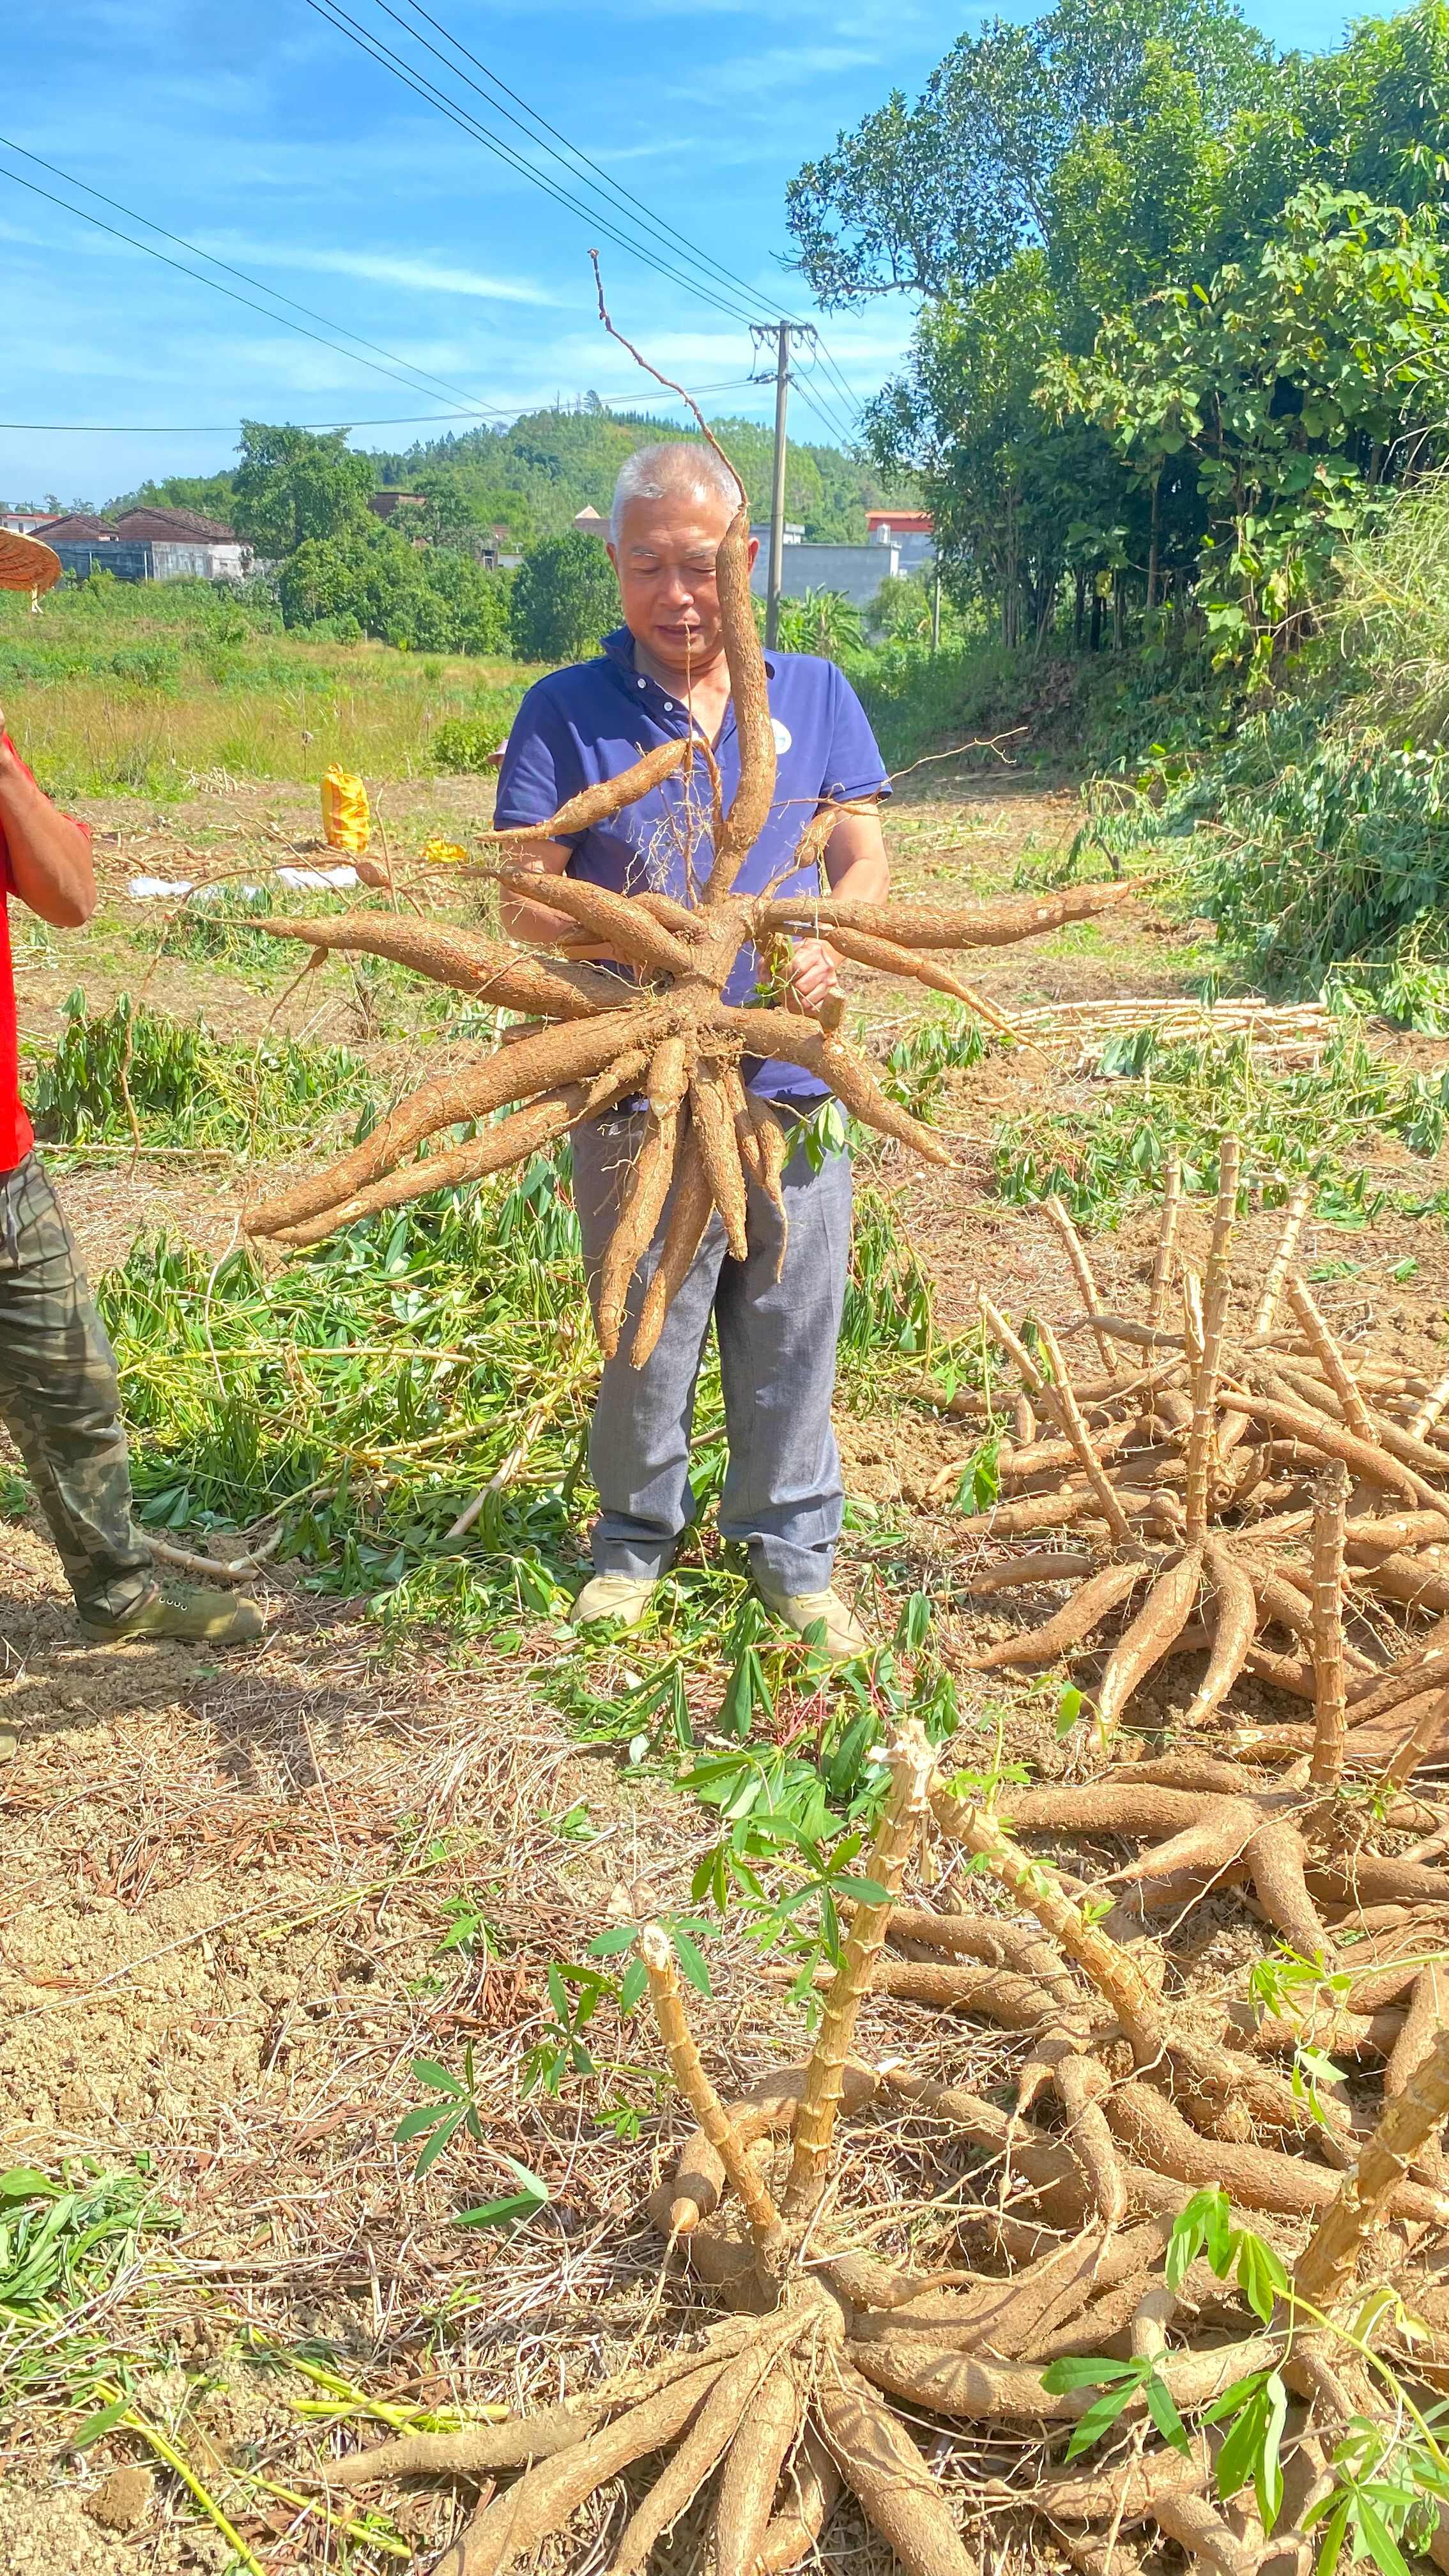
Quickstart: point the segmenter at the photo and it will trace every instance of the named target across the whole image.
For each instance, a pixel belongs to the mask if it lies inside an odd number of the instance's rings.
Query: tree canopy
[[[1228,0],[1068,0],[1027,28],[997,20],[954,46],[913,108],[898,94],[792,183],[789,212],[802,268],[818,296],[840,306],[898,288],[923,298],[910,363],[873,406],[869,442],[881,471],[922,477],[956,587],[994,600],[1007,641],[1052,617],[1064,572],[1121,603],[1127,587],[1149,608],[1198,584],[1222,649],[1251,651],[1293,627],[1330,551],[1368,493],[1440,460],[1449,381],[1449,253],[1440,224],[1449,164],[1449,5],[1429,0],[1397,17],[1364,22],[1332,53],[1276,57]]]

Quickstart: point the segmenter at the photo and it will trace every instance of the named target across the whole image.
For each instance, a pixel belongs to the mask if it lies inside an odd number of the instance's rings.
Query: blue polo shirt
[[[526,694],[510,732],[499,776],[495,820],[501,829],[543,822],[570,797],[627,769],[645,752],[690,730],[684,704],[637,670],[631,633],[622,628],[604,638],[600,657],[550,673]],[[778,757],[774,797],[766,823],[735,879],[739,892],[814,890],[815,870],[788,867],[797,842],[823,798],[854,799],[889,794],[889,781],[866,714],[844,674],[829,659],[771,653],[765,665]],[[623,893],[654,890],[687,902],[708,876],[711,854],[708,783],[697,764],[688,784],[677,774],[600,826],[571,836],[568,875]],[[774,1096],[824,1097],[823,1086],[797,1066],[745,1062],[750,1087]],[[727,808],[739,781],[738,739],[732,703],[715,749]],[[731,975],[724,998],[736,1004],[746,1001],[758,977],[753,952],[746,950]]]

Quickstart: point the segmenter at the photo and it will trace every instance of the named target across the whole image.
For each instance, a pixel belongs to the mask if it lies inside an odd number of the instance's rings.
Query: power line
[[[343,340],[353,341],[356,349],[371,350],[375,357],[395,360],[395,366],[372,368],[373,372],[382,373],[418,392],[427,392],[463,403],[480,414],[495,408],[476,404],[466,390],[412,366],[394,353],[364,339],[320,314],[204,250],[184,237],[177,236],[138,212],[110,198],[64,170],[0,134],[0,145],[96,200],[168,241],[272,299],[322,324],[329,333],[340,333]],[[176,261],[168,260],[149,243],[141,242],[102,222],[83,208],[72,206],[15,172],[0,168],[0,175],[106,232],[221,293],[231,294],[214,279],[205,277]],[[263,313],[265,318],[295,330],[300,326],[286,321],[286,317],[265,307],[249,305],[249,309]],[[352,356],[353,352],[340,347],[338,340],[329,337],[322,343],[340,354]],[[249,299],[232,295],[232,300],[248,305]],[[306,332],[301,335],[316,339],[318,334]],[[354,363],[369,364],[366,359],[359,361],[354,358]],[[396,373],[398,366],[407,372]]]
[[[749,282],[714,258],[630,193],[622,190],[605,169],[557,128],[485,63],[418,0],[404,0],[415,16],[429,24],[454,51],[472,64],[497,91],[514,102],[541,132],[554,138],[575,163],[593,173],[633,218],[660,238],[674,241],[696,267],[704,267],[752,303],[758,300]],[[848,419],[855,420],[862,408],[834,357],[816,331],[817,353],[845,406]],[[399,24],[403,23],[387,0],[373,1]],[[799,325],[801,317],[786,313],[783,318]],[[440,60],[436,47],[427,47]]]
[[[0,430],[62,434],[142,435],[147,436],[224,435],[241,426],[240,419],[223,423],[146,425],[126,424],[0,422]],[[450,413],[287,424],[314,432],[345,428],[350,431],[366,427],[438,426],[485,417],[479,410]],[[697,389],[702,395],[743,389],[755,380],[747,377]],[[599,398],[608,407],[638,404],[638,396]],[[520,405],[517,412],[500,412],[498,416],[511,420],[521,416],[527,407]]]
[[[416,0],[406,0],[415,15],[434,28],[449,46],[482,73],[491,87],[523,111],[523,117],[515,116],[496,99],[488,102],[531,142],[537,143],[543,133],[565,148],[561,154],[545,143],[542,148],[573,178],[593,190],[603,188],[616,200],[626,219],[652,233],[666,248],[672,242],[693,267],[709,273],[723,286],[748,298],[753,294],[747,283],[697,247],[673,226],[662,222],[636,197],[619,187],[606,170],[542,116]],[[467,73],[460,73],[441,51],[407,25],[388,0],[373,0],[373,4],[480,97],[488,95]]]
[[[421,97],[506,164],[548,194],[596,232],[602,232],[629,255],[733,320],[748,320],[748,313],[663,261],[617,228],[611,219],[573,197],[482,124],[471,111],[453,101],[423,73],[416,70],[382,40],[359,25],[338,0],[305,0],[305,4],[416,94]]]
[[[700,285],[663,263],[644,246],[623,236],[608,218],[601,219],[498,138],[403,57],[351,17],[340,0],[307,0],[307,4],[389,71],[507,163],[573,212],[601,225],[629,254],[733,317],[747,320],[758,299],[749,284],[617,186],[605,171],[498,76],[418,0],[405,3],[505,97],[511,99],[535,125],[562,145],[574,162],[597,177],[578,182],[597,194],[600,186],[609,190],[636,225],[642,225],[658,239],[672,241],[694,269],[712,272],[725,288],[728,302],[709,284]],[[830,422],[832,436],[848,446],[861,408],[833,355],[816,334],[820,359],[845,406],[847,427]],[[480,97],[488,94],[426,39],[408,27],[388,0],[373,0],[373,4]],[[539,138],[495,99],[489,103],[531,141]],[[545,144],[550,157],[573,178],[569,165]],[[745,306],[734,302],[734,295],[747,299]]]

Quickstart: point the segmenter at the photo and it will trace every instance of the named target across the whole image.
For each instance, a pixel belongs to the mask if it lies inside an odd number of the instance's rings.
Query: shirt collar
[[[612,631],[602,639],[603,656],[633,682],[639,679],[635,657],[635,641],[630,630],[625,626]],[[765,655],[765,666],[768,680],[774,680],[778,665],[775,656]]]

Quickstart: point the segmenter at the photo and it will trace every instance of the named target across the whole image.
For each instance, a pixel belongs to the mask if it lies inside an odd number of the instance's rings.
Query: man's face
[[[619,541],[608,549],[618,577],[624,618],[632,635],[656,664],[677,676],[682,691],[688,676],[700,676],[718,660],[722,645],[715,567],[718,549],[732,517],[722,498],[704,495],[670,494],[656,500],[632,499],[623,510]],[[750,562],[758,549],[751,539]]]

